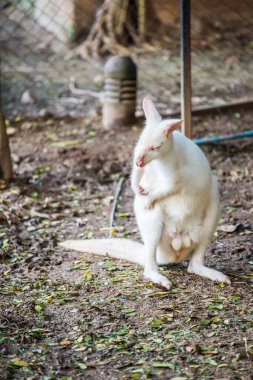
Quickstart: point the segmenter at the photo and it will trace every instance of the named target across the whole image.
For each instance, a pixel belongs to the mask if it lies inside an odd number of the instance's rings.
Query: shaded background
[[[78,98],[69,91],[69,79],[74,76],[78,87],[99,92],[103,91],[103,65],[110,55],[116,53],[131,54],[138,67],[138,98],[151,93],[161,111],[178,110],[180,103],[180,64],[179,47],[180,39],[179,1],[174,0],[144,1],[105,1],[77,0],[54,1],[40,0],[21,0],[19,1],[6,1],[1,5],[0,28],[0,36],[2,55],[1,71],[2,79],[2,99],[5,116],[12,118],[21,114],[31,117],[48,115],[61,116],[71,115],[75,117],[85,115],[91,107],[101,107],[97,99],[86,95]],[[253,84],[252,78],[253,62],[253,28],[252,24],[253,6],[249,1],[200,1],[192,0],[192,64],[193,106],[222,104],[239,99],[243,100],[252,98]],[[101,44],[97,35],[93,35],[92,27],[99,19],[102,9],[104,13],[114,3],[121,8],[125,3],[127,16],[122,27],[123,34],[111,33],[117,29],[118,18],[112,19],[112,29],[101,21],[100,28],[108,41]],[[140,8],[144,6],[144,32],[141,32]]]

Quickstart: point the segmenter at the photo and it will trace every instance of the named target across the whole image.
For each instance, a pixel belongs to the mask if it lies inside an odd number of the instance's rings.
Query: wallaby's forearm
[[[176,185],[172,187],[166,187],[162,188],[162,187],[155,191],[149,194],[148,195],[148,202],[149,208],[152,208],[156,202],[161,201],[167,198],[176,194],[180,191],[180,187],[178,184],[174,184]]]
[[[138,193],[138,190],[142,176],[143,176],[144,170],[143,168],[140,168],[135,165],[134,165],[131,177],[131,187],[135,195],[136,194]]]

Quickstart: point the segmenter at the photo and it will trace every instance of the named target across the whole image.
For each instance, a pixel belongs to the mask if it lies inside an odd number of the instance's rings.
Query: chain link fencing
[[[7,0],[2,2],[0,21],[1,67],[1,99],[4,113],[7,118],[56,116],[61,117],[67,116],[78,117],[85,116],[92,109],[100,106],[99,100],[103,91],[103,66],[108,57],[113,54],[130,54],[138,66],[138,98],[137,115],[140,110],[140,101],[143,95],[151,94],[161,112],[166,113],[180,109],[180,2],[176,0],[164,1],[98,0],[94,1],[88,0]],[[191,25],[192,63],[192,99],[193,107],[227,104],[240,100],[248,100],[253,98],[253,83],[252,79],[253,65],[253,4],[249,1],[224,0],[216,1],[192,0]],[[77,95],[76,88],[86,90],[82,95]]]

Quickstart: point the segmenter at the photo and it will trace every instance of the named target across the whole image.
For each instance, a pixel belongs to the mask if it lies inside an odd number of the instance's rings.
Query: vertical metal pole
[[[191,123],[191,21],[191,0],[180,0],[181,26],[181,112],[183,120],[182,132],[186,137],[191,138],[192,133],[191,132],[192,128]]]

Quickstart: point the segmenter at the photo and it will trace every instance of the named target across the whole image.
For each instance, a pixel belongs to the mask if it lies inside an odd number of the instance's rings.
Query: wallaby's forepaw
[[[170,290],[172,286],[172,283],[164,276],[155,271],[150,271],[152,272],[144,272],[144,277],[149,280],[150,280],[154,283],[159,287],[166,290]]]
[[[227,276],[221,272],[215,270],[207,267],[203,265],[195,266],[190,266],[189,264],[188,271],[190,273],[192,273],[208,278],[213,281],[226,283],[231,284],[231,282],[228,276]]]
[[[144,188],[139,185],[138,188],[138,194],[145,196],[148,195],[148,191],[144,189]]]

